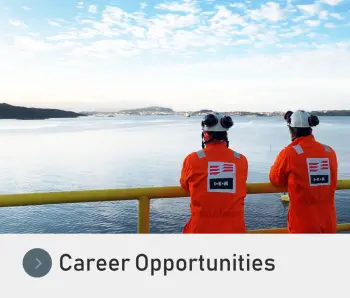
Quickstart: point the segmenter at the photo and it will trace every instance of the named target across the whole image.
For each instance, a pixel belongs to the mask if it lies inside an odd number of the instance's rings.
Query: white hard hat
[[[287,122],[290,127],[295,128],[309,128],[315,126],[319,124],[319,121],[317,116],[312,116],[308,113],[303,110],[298,110],[294,112],[289,111],[285,114],[284,118]]]
[[[226,116],[220,113],[214,112],[213,113],[207,114],[201,124],[204,131],[214,131],[212,132],[228,131],[230,127],[232,127],[234,123],[233,122],[232,118],[230,116]]]

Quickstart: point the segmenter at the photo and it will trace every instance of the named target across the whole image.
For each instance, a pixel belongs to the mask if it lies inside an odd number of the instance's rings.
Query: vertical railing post
[[[142,197],[138,199],[138,233],[149,233],[150,231],[150,198],[146,197]]]

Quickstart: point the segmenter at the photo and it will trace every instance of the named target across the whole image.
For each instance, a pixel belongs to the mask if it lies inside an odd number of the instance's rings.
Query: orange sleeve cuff
[[[289,169],[289,161],[288,156],[286,150],[282,150],[277,157],[275,161],[270,170],[269,177],[270,182],[275,185],[280,186],[287,186],[287,181]]]
[[[190,160],[190,156],[187,156],[184,161],[183,164],[181,172],[180,183],[181,186],[184,190],[189,191],[189,181],[191,173],[191,167]]]

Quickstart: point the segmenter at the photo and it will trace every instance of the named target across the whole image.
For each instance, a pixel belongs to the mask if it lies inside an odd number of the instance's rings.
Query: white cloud
[[[315,4],[299,6],[297,11],[292,11],[300,1],[288,1],[286,6],[271,1],[254,10],[247,10],[251,5],[229,1],[219,1],[225,5],[206,5],[206,11],[201,11],[198,4],[209,1],[196,1],[167,0],[157,6],[157,11],[147,14],[141,10],[147,6],[138,2],[134,13],[112,5],[98,8],[100,14],[94,18],[86,12],[91,10],[91,2],[77,3],[77,7],[85,7],[86,11],[80,11],[78,22],[64,22],[54,18],[49,23],[52,27],[62,23],[59,34],[46,37],[49,30],[43,27],[41,32],[24,32],[24,36],[17,36],[12,44],[7,45],[8,50],[4,51],[1,43],[1,65],[7,64],[11,68],[10,60],[18,63],[17,73],[32,80],[31,71],[23,72],[21,62],[32,63],[35,71],[37,66],[43,69],[42,80],[44,86],[57,84],[55,89],[45,87],[48,93],[41,98],[63,98],[85,102],[92,99],[91,94],[101,94],[101,98],[109,98],[112,105],[116,91],[122,99],[134,101],[140,97],[144,100],[154,99],[160,102],[166,99],[169,105],[190,105],[190,99],[197,98],[196,105],[206,105],[219,96],[223,105],[232,105],[232,94],[236,94],[241,108],[252,106],[264,108],[274,107],[281,102],[280,98],[289,99],[298,98],[302,104],[309,98],[326,98],[325,93],[329,92],[328,102],[336,96],[340,90],[347,91],[350,83],[350,58],[348,43],[332,44],[331,30],[325,30],[330,37],[324,40],[322,34],[313,29],[325,21],[325,29],[336,26],[329,21],[342,20],[342,16],[331,7],[317,4],[320,0],[313,0]],[[62,68],[62,81],[58,82],[47,75],[55,76],[57,72],[53,67],[58,60],[62,63],[68,63],[75,74],[67,78],[67,69]],[[63,87],[66,81],[76,82],[82,74],[90,77],[81,89],[76,86],[69,90]],[[267,45],[282,54],[252,55]],[[212,57],[216,62],[194,64],[192,61],[204,60]],[[22,21],[12,20],[12,26],[22,26]],[[288,39],[295,37],[308,38],[303,42]],[[16,59],[33,53],[33,59]],[[121,90],[114,86],[115,81],[122,82]],[[227,52],[232,59],[224,58],[222,50]],[[165,64],[161,69],[155,70],[155,64]],[[86,64],[94,65],[94,69],[84,68]],[[146,57],[151,57],[152,63],[146,63]],[[177,61],[186,66],[182,67],[176,65]],[[196,60],[187,58],[197,55]],[[24,93],[27,89],[17,90]],[[140,90],[131,86],[140,86]],[[40,87],[35,91],[41,93]]]
[[[305,13],[310,15],[313,16],[317,14],[320,8],[318,4],[311,4],[309,5],[297,5],[297,7]]]
[[[233,45],[241,45],[249,44],[253,43],[249,40],[245,40],[247,39],[243,40],[240,40],[234,41]]]
[[[71,48],[77,46],[79,46],[79,43],[70,41],[64,41],[66,42],[61,42],[56,44],[56,47],[59,48]]]
[[[339,48],[350,48],[350,42],[340,42],[336,43],[336,46]]]
[[[149,52],[154,54],[161,53],[182,55],[186,54],[196,55],[201,53],[196,50],[205,51],[209,48],[216,50],[228,46],[251,45],[250,49],[264,47],[265,45],[278,43],[280,48],[287,48],[280,39],[285,39],[307,34],[310,39],[317,36],[310,33],[311,29],[295,26],[288,27],[289,23],[285,21],[279,24],[271,24],[263,20],[274,22],[284,19],[286,13],[276,2],[268,2],[259,9],[247,12],[246,17],[234,12],[228,6],[220,5],[215,6],[215,10],[199,13],[187,7],[196,8],[196,2],[188,0],[181,2],[174,2],[166,4],[168,8],[177,10],[185,4],[186,9],[180,13],[167,12],[149,16],[140,11],[128,12],[117,6],[106,6],[101,13],[101,19],[79,19],[80,26],[71,25],[67,30],[63,30],[57,35],[49,37],[45,40],[56,42],[47,44],[43,47],[56,46],[66,49],[65,55],[72,53],[80,59],[88,59],[93,56],[103,58],[116,55],[136,55]],[[302,9],[306,14],[301,19],[310,27],[320,26],[320,20],[304,20],[316,11],[310,10],[310,4]],[[320,18],[328,17],[328,11],[318,11]],[[49,21],[50,26],[59,26],[62,21]],[[110,44],[108,39],[112,37],[116,42]],[[76,41],[86,39],[80,46]],[[262,22],[248,22],[249,17],[255,21]],[[317,47],[311,43],[309,47]],[[97,43],[96,38],[102,39]],[[121,47],[118,52],[117,46]],[[79,45],[79,49],[74,48]],[[127,45],[124,41],[128,41]]]
[[[130,41],[122,40],[101,40],[103,41],[98,41],[91,43],[91,45],[74,48],[72,55],[80,57],[87,55],[99,58],[99,57],[106,58],[111,56],[120,54],[128,56],[134,55],[140,52]]]
[[[292,18],[292,21],[297,23],[298,22],[299,22],[308,18],[308,16],[302,15],[294,18]]]
[[[257,39],[261,41],[261,46],[263,46],[267,44],[275,44],[277,42],[278,38],[275,31],[267,31],[269,32],[260,33],[262,34],[257,34]]]
[[[251,19],[255,20],[259,20],[266,19],[272,22],[276,22],[282,20],[284,17],[284,13],[279,4],[275,2],[269,2],[266,4],[262,5],[260,11],[259,9],[253,10],[249,10],[248,13]]]
[[[215,15],[209,20],[211,30],[222,29],[229,34],[230,28],[233,25],[242,25],[245,23],[244,19],[241,15],[237,14],[233,14],[231,10],[227,9],[225,6],[217,6],[217,11]]]
[[[91,13],[97,13],[97,7],[95,5],[91,5],[88,7],[88,11]]]
[[[208,48],[203,51],[211,53],[215,53],[218,51],[214,48]]]
[[[81,17],[78,21],[82,26],[77,27],[73,26],[57,35],[50,37],[46,40],[65,41],[73,41],[85,39],[83,49],[74,52],[87,57],[91,56],[105,58],[112,55],[110,44],[103,44],[95,44],[91,47],[98,37],[101,42],[112,37],[120,41],[129,41],[133,47],[131,51],[133,55],[150,52],[154,54],[161,53],[183,55],[187,53],[194,55],[200,54],[196,49],[204,51],[208,48],[214,48],[250,44],[252,48],[260,48],[266,45],[277,43],[283,48],[283,43],[279,40],[309,34],[312,29],[301,26],[292,26],[286,21],[276,24],[269,24],[284,19],[286,10],[282,9],[278,3],[269,2],[255,10],[247,10],[245,15],[236,13],[228,6],[216,5],[214,11],[196,11],[196,1],[188,0],[182,2],[160,3],[158,8],[169,10],[155,15],[148,15],[141,11],[127,12],[117,6],[107,6],[102,10],[100,19],[85,19]],[[325,10],[320,11],[317,5],[307,5],[300,8],[305,14],[292,21],[302,21],[309,27],[316,27],[320,25],[320,21],[315,19],[309,19],[312,14],[318,15],[320,19],[328,18],[329,12]],[[126,51],[115,51],[119,55],[125,55]],[[317,38],[311,34],[308,38]],[[250,17],[253,21],[248,21]]]
[[[261,12],[263,17],[268,20],[276,22],[275,21],[283,20],[282,19],[284,18],[284,14],[278,3],[272,2],[268,2],[267,5],[263,5]]]
[[[307,33],[307,37],[308,37],[312,39],[313,39],[317,36],[316,33],[312,32],[308,34]]]
[[[320,21],[318,20],[307,20],[306,19],[305,24],[311,27],[318,27],[320,25]]]
[[[292,29],[287,31],[289,32],[279,34],[280,37],[291,38],[304,34],[306,32],[299,26],[294,26],[289,29]]]
[[[336,25],[332,23],[325,23],[324,26],[326,28],[330,28],[331,29],[336,28]]]
[[[210,15],[214,15],[215,13],[215,11],[204,11],[200,13],[200,15],[209,16]]]
[[[321,10],[323,11],[320,11],[319,15],[320,19],[327,20],[329,15],[329,12],[325,10]]]
[[[41,40],[35,39],[28,37],[27,37],[18,36],[14,37],[14,43],[15,47],[19,49],[28,52],[26,51],[44,52],[49,51],[54,49],[56,47],[52,44],[48,43]]]
[[[106,6],[101,15],[101,20],[97,21],[89,19],[79,19],[79,23],[84,24],[88,24],[90,27],[85,27],[81,29],[74,28],[67,32],[63,32],[56,36],[53,36],[48,39],[55,40],[63,40],[84,39],[88,39],[93,38],[99,36],[109,37],[120,36],[120,35],[130,33],[132,27],[132,31],[135,31],[135,27],[130,23],[135,22],[143,22],[143,18],[141,13],[137,13],[131,14],[127,13],[119,7],[110,6]]]
[[[81,2],[77,2],[76,8],[81,9],[84,7],[84,2],[80,1]]]
[[[153,19],[148,20],[146,27],[147,29],[147,38],[153,39],[164,39],[176,35],[176,30],[183,29],[190,27],[198,23],[198,17],[194,15],[190,14],[185,15],[169,14],[165,14]]]
[[[185,0],[181,3],[177,2],[167,3],[161,3],[156,5],[155,8],[159,10],[164,10],[176,12],[183,12],[192,13],[196,11],[196,5],[195,1],[191,0]]]
[[[32,10],[32,8],[27,6],[22,6],[23,10],[28,11]]]
[[[146,32],[145,28],[135,26],[130,28],[130,33],[134,36],[138,38],[144,38],[145,36],[145,32]]]
[[[344,16],[343,18],[339,13],[331,13],[330,16],[338,20],[344,20]]]
[[[48,23],[50,26],[59,27],[61,26],[58,22],[50,20],[49,19]]]
[[[14,19],[10,19],[9,22],[10,25],[17,27],[27,28],[28,27],[25,23],[20,20]]]
[[[140,5],[141,10],[145,9],[147,7],[147,3],[145,2],[141,2]]]
[[[343,0],[320,0],[321,2],[332,6],[335,6],[341,3]]]
[[[40,35],[40,33],[38,32],[31,32],[27,34],[30,36],[35,37],[39,37]]]
[[[233,3],[229,5],[230,7],[243,9],[244,7],[245,9],[245,4],[241,3]]]
[[[250,23],[246,24],[240,33],[241,34],[246,35],[250,37],[254,37],[255,36],[261,31],[264,29],[264,25],[263,24],[259,24]]]

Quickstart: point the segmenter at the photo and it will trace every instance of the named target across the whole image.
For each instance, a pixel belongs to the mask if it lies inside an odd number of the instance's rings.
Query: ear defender
[[[218,122],[218,120],[216,116],[212,114],[207,114],[209,115],[206,115],[204,120],[202,122],[202,127],[207,126],[207,127],[211,127],[215,126]]]
[[[228,129],[233,126],[233,121],[231,117],[227,116],[226,116],[222,118],[221,117],[220,123],[223,128]]]
[[[284,119],[289,125],[291,121],[291,117],[293,113],[292,111],[287,111],[284,116]]]
[[[314,127],[318,125],[319,123],[319,119],[318,117],[314,115],[310,115],[308,118],[308,122],[310,126],[310,127]]]

